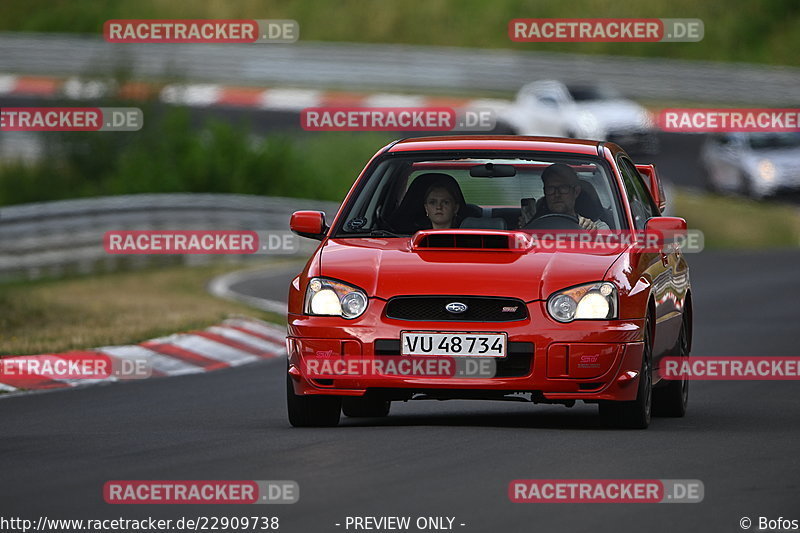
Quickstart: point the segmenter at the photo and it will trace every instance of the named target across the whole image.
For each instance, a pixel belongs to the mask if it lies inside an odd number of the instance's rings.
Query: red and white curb
[[[162,103],[200,107],[222,106],[251,108],[271,110],[299,111],[308,107],[432,107],[475,108],[507,106],[510,102],[499,99],[480,99],[399,94],[393,93],[369,93],[343,92],[298,88],[274,88],[231,86],[199,83],[162,85],[144,82],[130,82],[118,87],[106,81],[39,76],[9,75],[0,75],[0,95],[23,96],[49,98],[63,97],[76,100],[86,100],[114,95],[135,100],[143,100],[155,97]]]
[[[152,370],[151,377],[175,376],[205,372],[248,364],[261,360],[286,356],[285,340],[286,330],[266,322],[250,318],[230,318],[217,325],[201,330],[176,334],[146,341],[136,345],[108,346],[86,351],[74,351],[61,354],[43,354],[31,356],[10,356],[10,358],[25,357],[66,359],[83,356],[101,356],[116,360],[130,360],[145,361]],[[113,376],[97,379],[61,379],[37,374],[13,375],[0,374],[0,391],[8,393],[22,392],[29,390],[62,389],[86,385],[118,381],[117,377]]]

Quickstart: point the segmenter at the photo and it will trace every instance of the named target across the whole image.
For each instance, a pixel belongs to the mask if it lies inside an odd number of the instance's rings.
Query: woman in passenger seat
[[[480,208],[466,204],[463,195],[456,180],[448,174],[437,172],[432,172],[419,175],[413,181],[406,192],[400,204],[390,217],[387,225],[390,230],[399,233],[411,234],[423,229],[433,229],[434,223],[428,214],[429,210],[436,220],[437,226],[444,228],[458,228],[464,216],[471,216],[471,211],[478,211],[474,216],[480,216]],[[427,204],[430,194],[437,189],[443,189],[449,196],[451,208],[447,208],[443,205],[440,214],[436,205],[432,204],[430,210]]]
[[[460,204],[456,199],[457,195],[456,191],[452,190],[452,184],[445,182],[439,182],[430,186],[426,192],[424,199],[424,205],[426,216],[430,222],[432,229],[446,229],[454,227],[454,222],[459,212]]]

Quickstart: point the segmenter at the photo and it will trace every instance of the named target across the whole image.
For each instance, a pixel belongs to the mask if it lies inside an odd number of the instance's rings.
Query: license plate
[[[503,333],[431,332],[401,332],[401,354],[415,356],[458,356],[481,357],[506,357],[507,334]]]

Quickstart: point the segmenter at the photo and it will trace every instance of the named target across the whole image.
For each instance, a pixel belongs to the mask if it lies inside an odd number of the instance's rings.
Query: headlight
[[[775,177],[776,173],[776,169],[774,165],[769,159],[764,159],[759,162],[757,168],[758,172],[758,176],[763,180],[769,182],[773,181]]]
[[[339,316],[349,319],[356,318],[365,312],[368,304],[368,300],[365,293],[359,288],[337,281],[324,278],[312,278],[308,285],[305,297],[304,312],[311,315],[332,316]]]
[[[560,322],[570,322],[574,320],[589,319],[616,319],[618,314],[618,293],[615,285],[609,282],[599,282],[578,286],[554,293],[549,298],[547,304],[548,311],[552,318]]]

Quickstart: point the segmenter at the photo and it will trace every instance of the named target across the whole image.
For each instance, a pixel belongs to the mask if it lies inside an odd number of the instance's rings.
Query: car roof
[[[412,138],[404,139],[390,146],[387,152],[393,153],[419,151],[450,151],[473,150],[525,151],[569,153],[598,156],[600,152],[600,146],[607,144],[600,141],[583,140],[555,137],[501,136],[485,135],[487,136],[445,136]]]

